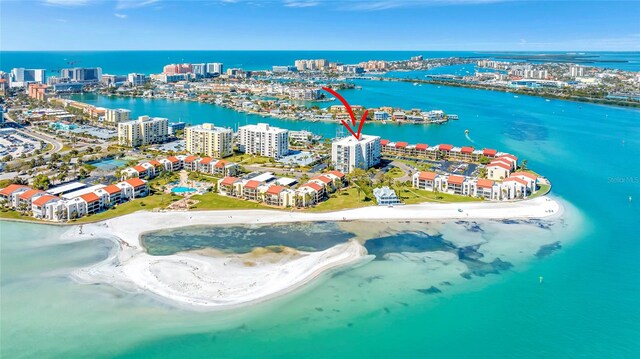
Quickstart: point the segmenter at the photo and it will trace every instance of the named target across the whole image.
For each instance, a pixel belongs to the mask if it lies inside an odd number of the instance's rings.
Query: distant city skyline
[[[24,1],[0,0],[0,49],[4,51],[55,50],[288,50],[434,50],[509,51],[640,51],[640,1],[544,1],[540,2],[509,0],[382,0],[361,1],[271,0],[257,2],[244,0],[176,1],[152,0],[56,0]]]

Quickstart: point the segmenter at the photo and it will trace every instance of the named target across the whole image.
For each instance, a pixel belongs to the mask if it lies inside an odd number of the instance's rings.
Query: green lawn
[[[193,195],[191,198],[200,202],[191,208],[195,209],[265,209],[272,208],[258,203],[226,196],[224,196],[211,192],[201,195]]]
[[[41,221],[29,215],[23,215],[16,211],[12,210],[9,210],[5,211],[0,211],[0,219],[15,219],[31,221]]]
[[[545,195],[550,191],[551,187],[551,185],[545,184],[539,184],[539,189],[534,193],[530,196],[527,198],[532,199],[538,197],[544,196]]]
[[[235,154],[232,156],[224,158],[224,160],[229,162],[233,162],[246,165],[272,163],[273,159],[269,157],[257,156],[252,155],[248,154]]]
[[[399,178],[404,176],[405,174],[405,172],[399,168],[395,167],[392,167],[387,173],[393,178]]]
[[[307,210],[313,212],[330,211],[334,211],[343,209],[363,207],[375,205],[375,201],[363,201],[365,195],[361,190],[360,199],[358,199],[358,195],[357,188],[351,187],[352,188],[331,194],[336,198],[330,198],[326,201],[319,204],[315,207],[309,209]]]
[[[146,210],[150,211],[156,208],[163,208],[169,205],[172,201],[172,196],[168,194],[155,194],[150,196],[139,198],[119,205],[113,208],[93,215],[80,218],[75,221],[76,223],[91,222],[98,221],[128,214],[141,210]],[[180,198],[177,196],[173,196],[176,200]]]
[[[466,196],[462,196],[438,192],[438,193],[430,191],[421,190],[407,187],[402,187],[395,190],[402,202],[406,204],[413,204],[427,202],[452,203],[457,202],[475,202],[482,201],[483,199]]]

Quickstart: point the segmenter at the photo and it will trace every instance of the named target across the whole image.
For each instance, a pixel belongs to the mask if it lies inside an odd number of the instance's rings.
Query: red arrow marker
[[[355,115],[351,107],[345,99],[339,94],[335,91],[330,88],[324,87],[322,89],[327,92],[336,97],[345,107],[351,119],[352,124],[355,128],[356,122]],[[351,127],[350,125],[343,120],[341,121],[342,125],[346,127],[349,132],[358,140],[360,139],[361,131],[368,114],[366,109],[363,115],[360,120],[358,127],[357,134]]]

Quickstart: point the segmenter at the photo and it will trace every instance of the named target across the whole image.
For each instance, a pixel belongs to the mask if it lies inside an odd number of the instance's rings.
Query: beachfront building
[[[263,123],[258,124],[242,126],[238,128],[238,139],[239,149],[241,152],[279,159],[288,154],[289,150],[288,130],[270,126],[269,124]]]
[[[350,136],[337,140],[332,143],[332,163],[336,169],[344,173],[349,173],[355,169],[360,168],[365,170],[380,163],[381,154],[380,151],[380,136],[361,135],[360,139]]]
[[[105,122],[112,125],[116,126],[120,123],[130,121],[130,110],[124,109],[107,109],[105,113]]]
[[[9,75],[9,87],[13,88],[18,87],[26,87],[30,83],[37,83],[44,84],[46,77],[46,69],[33,69],[17,68],[13,68]]]
[[[493,180],[502,180],[506,178],[510,175],[512,169],[511,165],[507,162],[499,160],[493,160],[490,164],[486,166],[487,172],[487,178]]]
[[[226,157],[233,154],[233,132],[230,128],[215,127],[211,122],[199,125],[193,126],[185,128],[186,148],[187,151],[193,154],[198,154],[218,158]]]
[[[90,187],[80,183],[74,183],[52,188],[46,191],[31,188],[27,186],[12,184],[0,190],[0,202],[14,210],[24,213],[29,213],[35,218],[54,221],[67,221],[100,212],[106,209],[132,199],[147,196],[149,192],[148,183],[140,178],[133,178],[116,184],[106,185],[97,185]]]
[[[168,138],[168,119],[164,118],[152,118],[148,116],[141,116],[136,120],[118,123],[118,144],[122,146],[132,147],[136,147],[153,144],[164,143]]]
[[[390,206],[402,204],[395,191],[386,186],[380,188],[376,188],[372,191],[379,206]]]

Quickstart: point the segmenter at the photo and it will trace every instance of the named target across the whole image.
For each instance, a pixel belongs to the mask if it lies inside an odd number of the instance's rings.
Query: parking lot
[[[14,130],[7,130],[0,132],[0,158],[10,154],[14,158],[20,157],[22,154],[31,155],[36,150],[46,148],[46,144],[41,144],[40,141],[32,137],[25,135]]]

